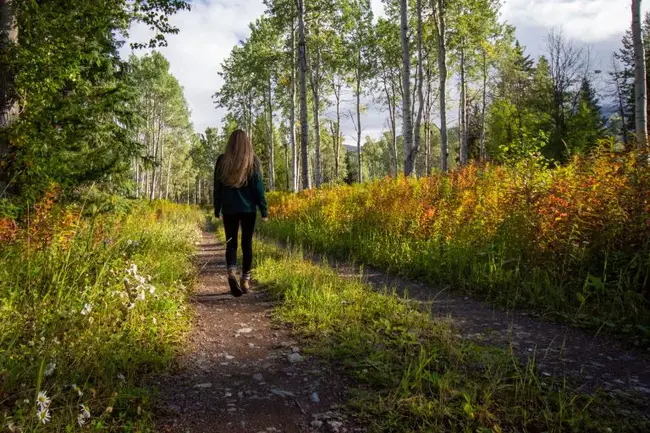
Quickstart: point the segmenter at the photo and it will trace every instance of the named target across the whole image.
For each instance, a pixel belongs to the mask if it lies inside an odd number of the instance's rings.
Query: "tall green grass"
[[[375,432],[482,432],[633,432],[650,431],[647,403],[642,400],[616,401],[605,395],[585,395],[575,391],[570,382],[558,378],[538,377],[533,361],[522,367],[515,356],[507,351],[476,346],[460,339],[448,323],[431,318],[428,308],[406,301],[388,290],[380,293],[361,282],[341,277],[332,269],[303,260],[300,251],[282,250],[259,239],[256,244],[255,280],[283,302],[275,312],[274,319],[290,324],[308,346],[306,352],[330,359],[352,378],[357,386],[352,402],[362,424]]]
[[[90,426],[94,429],[108,431],[147,431],[151,425],[149,410],[150,396],[145,380],[168,364],[188,328],[187,287],[194,273],[191,259],[199,233],[197,224],[201,216],[198,210],[162,202],[152,203],[136,202],[124,207],[121,212],[93,213],[77,218],[81,209],[42,209],[12,241],[0,247],[0,415],[3,427],[17,431],[74,431]]]

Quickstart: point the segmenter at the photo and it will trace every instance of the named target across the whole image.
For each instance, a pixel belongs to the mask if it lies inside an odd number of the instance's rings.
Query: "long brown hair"
[[[249,138],[243,130],[238,129],[231,133],[228,141],[225,152],[221,160],[220,167],[220,179],[226,185],[233,188],[239,188],[245,185],[255,170],[259,170],[259,163]]]

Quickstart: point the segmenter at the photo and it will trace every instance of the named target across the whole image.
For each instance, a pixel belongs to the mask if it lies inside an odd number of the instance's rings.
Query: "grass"
[[[61,208],[46,202],[38,206],[27,227],[14,234],[12,241],[0,246],[0,417],[3,429],[26,432],[47,431],[71,432],[88,428],[105,431],[153,431],[150,409],[151,393],[147,387],[147,378],[165,367],[183,340],[188,327],[187,288],[195,272],[192,262],[200,212],[189,207],[160,202],[154,203],[135,202],[125,205],[121,212],[98,213],[76,207]]]
[[[569,380],[537,376],[533,362],[521,366],[512,353],[494,348],[476,346],[460,339],[447,322],[433,319],[425,306],[419,307],[388,291],[376,292],[360,281],[343,278],[326,265],[317,265],[303,259],[301,251],[282,249],[258,238],[256,245],[256,281],[284,302],[275,311],[275,319],[291,325],[309,347],[309,352],[335,362],[358,384],[351,400],[362,424],[377,432],[629,432],[650,431],[647,407],[642,400],[617,401],[606,395],[586,395],[576,392]]]

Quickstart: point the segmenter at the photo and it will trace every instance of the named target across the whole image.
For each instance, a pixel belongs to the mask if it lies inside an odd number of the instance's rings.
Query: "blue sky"
[[[180,28],[180,33],[168,37],[169,46],[160,50],[170,61],[172,73],[178,78],[185,91],[192,113],[192,118],[196,131],[202,131],[209,126],[218,126],[225,113],[214,108],[211,97],[221,84],[218,74],[221,62],[225,59],[235,44],[248,35],[248,24],[265,11],[263,0],[203,0],[194,4],[191,11],[183,11],[172,18],[172,23]],[[594,68],[606,69],[611,60],[611,55],[620,45],[620,39],[631,22],[630,0],[502,0],[502,20],[517,26],[517,36],[530,54],[539,55],[543,50],[545,37],[550,28],[561,28],[566,36],[582,44],[588,45],[594,58]],[[385,115],[370,103],[363,119],[363,134],[377,137],[385,127]],[[135,26],[131,31],[131,40],[148,40],[149,32],[144,26]],[[351,122],[346,121],[343,131],[346,135],[346,143],[352,144],[355,133]],[[376,15],[382,12],[381,0],[371,0]],[[650,10],[649,2],[643,2],[644,12]],[[130,50],[126,45],[121,54],[128,55]]]

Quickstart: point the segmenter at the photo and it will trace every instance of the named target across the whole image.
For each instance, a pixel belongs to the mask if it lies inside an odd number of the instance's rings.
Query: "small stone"
[[[237,408],[235,407],[230,407],[226,410],[231,413],[238,411],[237,410]]]
[[[298,353],[292,353],[287,356],[289,363],[293,364],[302,362],[305,359]]]
[[[296,346],[295,345],[292,349],[293,354],[294,353],[298,353],[300,352],[300,348]]]
[[[280,389],[274,388],[270,390],[271,393],[275,395],[283,398],[290,397],[295,397],[295,394],[291,392],[282,390]]]
[[[239,334],[250,333],[254,330],[252,328],[248,327],[246,328],[242,328],[240,329],[235,333]]]
[[[169,411],[175,414],[179,414],[181,413],[181,409],[179,406],[175,405],[169,405],[168,407]]]
[[[257,381],[263,381],[263,377],[262,374],[258,373],[257,373],[253,375],[253,379]]]
[[[633,389],[639,392],[646,394],[650,394],[650,388],[649,388],[638,386],[634,387],[633,388]]]
[[[208,382],[207,383],[203,383],[195,385],[195,388],[208,388],[212,387],[212,383]]]
[[[340,432],[343,425],[343,423],[338,421],[328,421],[327,424],[329,428],[332,433],[338,433]]]
[[[256,347],[254,343],[250,343],[249,341],[248,345],[250,348],[254,348]]]
[[[319,403],[320,401],[319,396],[317,392],[313,392],[311,395],[311,401],[314,403]]]
[[[323,426],[323,422],[319,420],[315,420],[310,423],[311,427],[316,428],[321,428]]]

